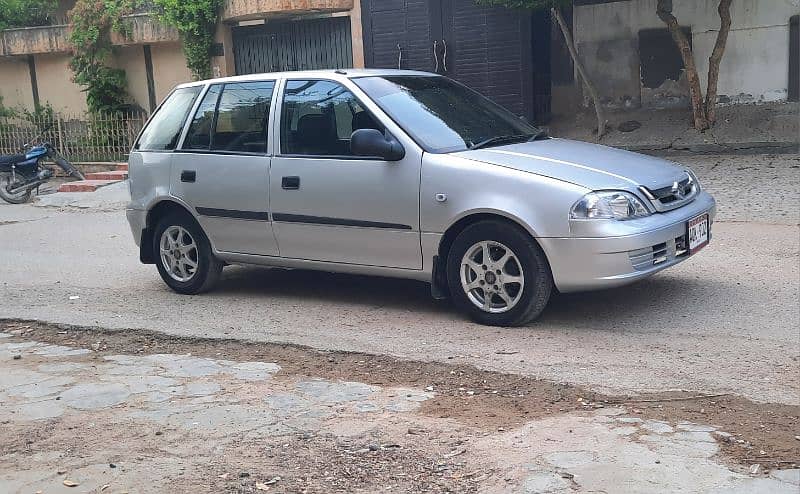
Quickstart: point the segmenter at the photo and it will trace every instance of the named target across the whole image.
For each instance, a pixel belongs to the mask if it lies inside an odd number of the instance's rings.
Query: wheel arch
[[[197,222],[189,207],[175,200],[165,198],[155,202],[148,210],[145,225],[140,242],[140,262],[147,264],[153,264],[155,260],[153,249],[153,237],[156,225],[160,219],[172,213],[184,214],[188,217]]]
[[[453,243],[457,236],[469,226],[482,221],[492,220],[502,222],[526,232],[531,238],[535,242],[542,248],[541,244],[537,241],[535,230],[518,218],[503,212],[492,210],[481,210],[468,212],[462,215],[457,219],[445,230],[439,243],[436,255],[439,259],[434,263],[434,272],[432,275],[433,282],[439,290],[447,290],[446,272],[447,258]],[[547,257],[546,251],[544,256]]]
[[[493,210],[477,210],[463,214],[454,221],[444,232],[440,241],[437,253],[441,256],[446,256],[454,240],[464,229],[473,224],[482,221],[491,220],[503,222],[511,225],[524,231],[535,240],[537,236],[535,230],[522,220],[505,212]]]

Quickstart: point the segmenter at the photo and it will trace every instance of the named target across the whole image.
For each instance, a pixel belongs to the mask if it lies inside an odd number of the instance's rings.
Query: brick
[[[81,181],[69,182],[63,184],[59,187],[58,192],[92,192],[101,187],[114,183],[119,182],[119,180],[85,180]]]
[[[85,174],[86,180],[125,180],[128,176],[128,172],[123,170],[113,170],[115,171],[99,172],[89,173]]]

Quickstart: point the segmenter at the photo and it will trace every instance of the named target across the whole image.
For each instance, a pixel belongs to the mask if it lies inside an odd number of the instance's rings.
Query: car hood
[[[614,189],[632,190],[641,185],[653,189],[663,187],[686,178],[685,167],[663,159],[600,145],[564,139],[546,139],[537,141],[473,150],[462,151],[454,154],[465,158],[511,168],[569,182],[595,190]]]

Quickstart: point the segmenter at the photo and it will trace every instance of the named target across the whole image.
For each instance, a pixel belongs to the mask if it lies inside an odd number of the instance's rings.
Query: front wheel
[[[197,222],[187,214],[170,214],[159,222],[153,235],[153,251],[156,255],[156,266],[164,282],[176,292],[184,294],[197,294],[211,289],[220,277],[223,265],[213,254],[209,241]]]
[[[16,204],[20,204],[28,202],[31,199],[32,189],[24,189],[13,194],[8,191],[9,186],[13,185],[14,181],[11,173],[0,173],[0,198],[9,203]],[[17,173],[17,182],[24,181],[25,179],[21,174]]]
[[[479,222],[469,226],[456,237],[449,252],[447,264],[448,283],[454,302],[476,321],[482,324],[497,326],[518,326],[526,324],[539,316],[549,301],[553,286],[552,275],[545,254],[530,235],[517,226],[501,221],[488,220]]]

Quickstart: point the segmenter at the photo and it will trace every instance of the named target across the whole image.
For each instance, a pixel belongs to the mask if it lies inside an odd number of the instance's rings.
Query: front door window
[[[350,147],[350,137],[354,130],[370,128],[384,130],[346,87],[333,81],[317,80],[291,80],[287,82],[283,100],[281,120],[281,154],[286,155],[345,157],[353,156]]]

